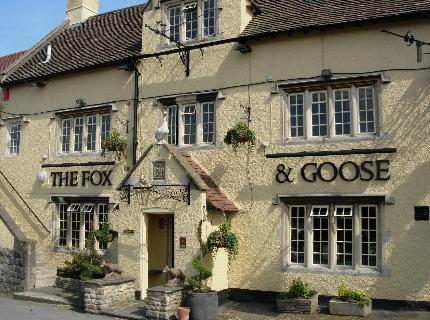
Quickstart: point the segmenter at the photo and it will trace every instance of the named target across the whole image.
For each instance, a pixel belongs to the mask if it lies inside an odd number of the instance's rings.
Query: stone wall
[[[80,282],[83,286],[84,302],[84,311],[92,313],[100,313],[120,304],[129,302],[135,300],[135,294],[134,279],[130,278],[121,278],[103,279],[98,279]]]
[[[62,288],[67,290],[79,292],[80,290],[81,285],[81,281],[77,279],[68,278],[62,277],[57,277],[55,283],[57,287]]]
[[[5,248],[0,248],[0,292],[4,293],[16,291],[23,291],[24,289],[25,274],[24,259],[21,253],[17,252],[17,251]]]

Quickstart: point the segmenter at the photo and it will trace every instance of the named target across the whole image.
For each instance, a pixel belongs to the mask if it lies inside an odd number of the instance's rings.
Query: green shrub
[[[309,284],[304,282],[299,278],[293,280],[292,284],[290,287],[288,292],[279,293],[278,298],[283,299],[288,299],[305,298],[309,298],[318,293],[314,290],[310,288]]]
[[[205,279],[206,280],[212,276],[212,272],[211,272],[204,267],[202,261],[200,257],[197,257],[193,259],[192,264],[195,269],[197,272],[197,274],[189,278],[188,281],[193,288],[194,291],[199,292],[206,292],[209,290],[205,283]]]
[[[207,250],[211,252],[216,252],[220,248],[226,248],[229,256],[229,262],[238,254],[238,244],[239,240],[237,236],[231,229],[231,224],[228,222],[224,222],[219,226],[219,230],[214,231],[208,235],[208,239],[206,245]]]
[[[351,290],[346,288],[343,283],[341,283],[338,290],[338,295],[337,299],[341,301],[358,303],[360,305],[367,305],[371,302],[369,298],[368,299],[365,292],[361,291],[357,291]]]
[[[59,276],[76,279],[85,280],[95,279],[104,277],[103,269],[101,266],[103,258],[92,250],[85,250],[78,252],[72,252],[72,261],[66,261],[65,264],[66,266],[62,268],[58,268],[57,275]]]

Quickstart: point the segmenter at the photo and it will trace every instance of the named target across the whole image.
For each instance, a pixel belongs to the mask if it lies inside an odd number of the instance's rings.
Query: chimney
[[[80,23],[84,21],[90,17],[98,14],[99,6],[99,0],[67,0],[66,17],[70,22],[71,25],[75,24]]]

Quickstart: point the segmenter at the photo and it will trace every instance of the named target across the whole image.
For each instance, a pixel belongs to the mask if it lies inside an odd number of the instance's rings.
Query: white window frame
[[[320,205],[316,204],[300,205],[284,205],[284,212],[285,218],[283,219],[284,227],[284,231],[282,257],[284,271],[301,271],[306,270],[319,273],[322,272],[334,273],[338,272],[355,274],[359,273],[368,274],[380,274],[383,270],[383,246],[381,242],[382,225],[381,221],[383,212],[383,204],[378,205],[363,203],[357,203],[353,204],[340,204]],[[324,218],[328,219],[328,241],[329,245],[328,256],[328,265],[313,264],[313,219],[311,213],[315,207],[329,207],[329,212],[328,216],[313,216],[316,218]],[[376,266],[367,266],[362,264],[362,220],[361,211],[363,207],[370,207],[375,208],[376,212]],[[305,244],[304,263],[296,263],[292,261],[292,244],[291,240],[292,228],[291,211],[293,207],[301,208],[305,207],[305,218],[304,223],[305,236],[304,234]],[[337,237],[337,219],[343,219],[347,218],[352,220],[352,265],[337,265],[337,259],[338,253],[337,246],[338,242]],[[336,208],[348,208],[352,209],[352,215],[345,215],[337,217],[335,213]]]
[[[102,112],[100,113],[78,114],[71,116],[61,117],[58,122],[58,155],[68,155],[91,154],[97,154],[102,152],[102,141],[103,137],[111,136],[112,128],[112,112]],[[95,135],[95,150],[88,150],[88,139],[89,135],[88,128],[88,121],[91,117],[95,117],[95,124],[96,128]],[[75,141],[76,137],[75,132],[76,119],[82,119],[83,123],[82,133],[81,150],[75,151]],[[65,136],[63,134],[63,126],[65,121],[70,121],[69,136],[69,147],[68,151],[63,151],[63,140]],[[110,117],[109,126],[109,131],[104,132],[102,127],[103,125],[103,119],[108,116]]]
[[[218,0],[213,0],[215,1],[213,9],[209,9],[214,11],[213,20],[214,18],[214,30],[213,34],[205,34],[205,23],[204,8],[206,0],[178,0],[174,1],[166,1],[163,5],[163,12],[166,28],[166,33],[170,38],[170,34],[171,26],[170,24],[171,20],[171,10],[180,7],[179,28],[179,33],[177,41],[182,42],[189,42],[212,38],[218,36],[218,25],[219,15],[218,4]],[[186,34],[187,28],[186,16],[186,12],[193,7],[194,3],[197,10],[197,33],[196,37],[188,39]],[[174,43],[174,41],[167,40],[166,44]]]
[[[379,87],[379,82],[373,82],[370,84],[359,84],[355,85],[350,83],[319,86],[315,90],[311,86],[300,88],[285,88],[284,103],[284,141],[323,141],[329,139],[338,140],[355,138],[360,139],[374,138],[380,134],[382,127],[380,120],[380,103],[378,95]],[[335,109],[335,93],[340,90],[348,90],[350,98],[350,134],[336,134],[336,123],[335,118],[336,114]],[[312,93],[326,92],[327,114],[327,135],[323,136],[313,136],[312,105]],[[360,90],[372,88],[373,100],[373,114],[374,132],[361,132],[360,127],[361,120],[359,105],[360,104],[359,95]],[[291,130],[293,128],[291,120],[293,116],[298,117],[291,114],[291,109],[295,105],[291,105],[290,96],[296,96],[303,95],[303,115],[302,113],[304,126],[303,131],[303,136],[293,136]],[[342,121],[342,126],[346,123]]]
[[[172,109],[176,110],[176,118],[177,123],[176,128],[176,144],[181,147],[194,146],[208,146],[216,144],[217,120],[216,113],[217,115],[217,106],[216,101],[207,101],[203,102],[191,101],[185,101],[183,102],[178,102],[175,104],[167,107],[168,115],[169,115],[169,110]],[[185,108],[191,106],[195,106],[196,124],[196,144],[186,144],[184,140],[184,116],[186,115],[184,112]],[[203,114],[204,106],[208,104],[213,104],[213,122],[207,122],[213,124],[212,142],[204,142],[204,123],[205,125]],[[176,127],[171,124],[171,118],[172,117],[168,116],[169,132],[172,128]],[[169,142],[172,142],[170,136],[174,133],[169,133]]]
[[[83,250],[85,247],[85,240],[87,232],[90,231],[85,229],[85,213],[93,213],[93,221],[92,219],[93,230],[98,230],[100,227],[99,218],[100,214],[107,215],[107,223],[109,222],[110,210],[108,203],[88,203],[84,202],[80,203],[63,203],[56,203],[56,210],[55,221],[56,229],[54,241],[54,246],[58,251],[69,250]],[[65,223],[67,227],[66,234],[67,234],[66,241],[66,246],[60,245],[60,228],[61,222],[60,218],[62,206],[66,206],[65,212],[67,219]],[[72,214],[75,213],[79,216],[79,241],[76,247],[72,245]],[[101,246],[96,240],[96,248],[99,248],[99,251],[103,253],[107,248],[101,248]],[[101,212],[101,206],[107,206],[107,212]]]
[[[21,152],[22,142],[22,129],[23,127],[22,122],[12,122],[7,124],[6,129],[7,127],[6,144],[6,156],[11,157],[15,157],[19,156]],[[18,142],[17,146],[12,147],[12,134],[18,133]],[[12,132],[13,128],[17,128],[18,126],[18,131]],[[15,151],[11,150],[14,148]]]

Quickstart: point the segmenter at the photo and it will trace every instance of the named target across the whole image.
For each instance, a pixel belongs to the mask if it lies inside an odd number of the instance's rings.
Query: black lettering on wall
[[[314,182],[316,181],[317,173],[317,163],[308,163],[304,165],[301,170],[301,175],[304,180],[310,182]],[[311,175],[312,178],[310,179],[309,180],[306,174],[306,169],[311,166],[315,168],[315,172],[312,172]]]

